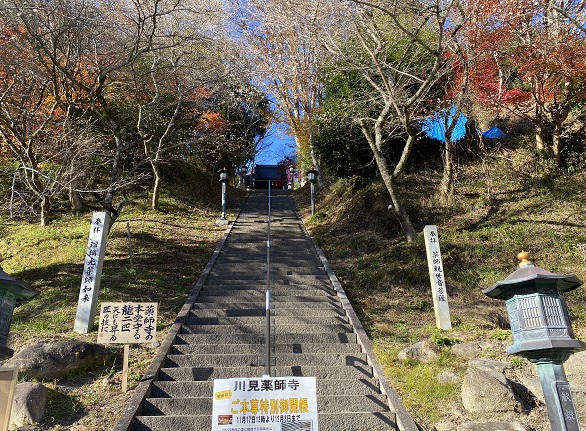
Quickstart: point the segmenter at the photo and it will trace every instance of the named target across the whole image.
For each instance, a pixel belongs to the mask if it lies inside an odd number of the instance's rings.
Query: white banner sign
[[[97,343],[104,344],[118,343],[122,344],[145,343],[154,342],[156,339],[157,303],[132,303],[102,303],[99,321],[99,325]]]
[[[214,381],[212,424],[212,431],[318,431],[318,423],[316,381],[314,377],[268,377],[246,378],[218,379]]]

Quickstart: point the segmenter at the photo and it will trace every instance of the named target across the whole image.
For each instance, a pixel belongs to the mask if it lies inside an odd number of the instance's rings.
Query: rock
[[[469,360],[469,366],[480,370],[491,371],[502,373],[505,370],[511,368],[511,364],[498,361],[484,360]]]
[[[531,428],[520,423],[516,422],[512,423],[496,422],[487,422],[485,423],[467,423],[463,424],[458,427],[457,431],[530,431]]]
[[[405,360],[412,359],[424,363],[429,363],[434,361],[438,359],[440,353],[439,349],[435,344],[428,340],[424,340],[406,348],[399,352],[398,357],[399,360]]]
[[[512,388],[512,386],[502,373],[489,368],[479,368],[472,366],[466,370],[463,384],[461,390],[461,396],[463,405],[466,410],[472,413],[497,413],[520,412],[524,411],[523,405]]]
[[[112,357],[113,351],[100,345],[76,340],[69,340],[50,343],[41,343],[26,347],[6,362],[3,366],[19,368],[19,377],[40,380],[50,380],[59,379],[73,371],[102,366]]]
[[[540,380],[536,377],[526,376],[520,376],[519,379],[521,384],[526,387],[533,396],[538,399],[541,403],[545,404],[545,399],[542,388]]]
[[[465,359],[473,359],[478,357],[482,351],[480,344],[476,342],[471,342],[467,343],[454,344],[451,348],[452,353],[456,356]]]
[[[443,383],[457,383],[461,380],[459,376],[455,371],[451,370],[445,370],[438,374],[437,379],[438,382]]]
[[[47,389],[41,383],[33,383],[27,382],[18,384],[15,388],[10,421],[13,426],[19,427],[27,425],[31,425],[41,421],[44,416],[48,393]]]
[[[580,385],[584,385],[586,381],[586,351],[583,351],[572,354],[566,362],[564,362],[564,369],[569,382],[572,386],[573,384]]]

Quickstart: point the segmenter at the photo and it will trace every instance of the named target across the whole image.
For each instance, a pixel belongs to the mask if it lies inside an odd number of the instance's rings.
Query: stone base
[[[230,224],[228,223],[230,222],[226,219],[223,219],[221,218],[216,220],[216,225],[218,226],[222,226]]]
[[[4,346],[0,346],[0,360],[8,359],[12,357],[14,353],[15,352],[11,349]]]

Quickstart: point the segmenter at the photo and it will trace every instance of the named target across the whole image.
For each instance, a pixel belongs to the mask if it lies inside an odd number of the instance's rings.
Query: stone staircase
[[[268,200],[266,191],[255,191],[250,194],[237,219],[229,228],[180,313],[147,373],[139,385],[114,431],[166,430],[179,431],[211,429],[212,396],[213,380],[217,378],[258,377],[266,374],[265,353],[265,294],[267,283]],[[388,430],[417,431],[417,427],[402,405],[396,393],[385,380],[372,352],[369,342],[340,285],[328,266],[327,261],[308,235],[296,213],[294,203],[288,191],[272,191],[271,202],[270,264],[271,280],[271,343],[272,349],[270,371],[272,376],[314,376],[317,380],[319,427],[320,431],[361,430]]]

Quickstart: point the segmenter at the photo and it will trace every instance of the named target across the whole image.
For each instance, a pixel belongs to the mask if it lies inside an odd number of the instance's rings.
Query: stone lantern
[[[220,179],[219,180],[222,185],[222,210],[220,219],[217,220],[216,225],[227,225],[228,221],[226,218],[226,207],[227,197],[226,199],[227,186],[230,176],[230,170],[224,168],[218,171]]]
[[[14,354],[13,350],[7,347],[7,342],[14,309],[17,303],[30,299],[39,293],[30,287],[26,282],[16,280],[5,272],[0,267],[0,360],[10,358]]]
[[[572,353],[585,349],[586,345],[575,338],[564,299],[561,294],[577,288],[583,284],[574,274],[564,275],[557,275],[536,266],[528,259],[528,253],[522,252],[517,256],[521,261],[519,268],[504,280],[483,291],[490,298],[505,300],[513,337],[513,345],[508,347],[508,353],[525,357],[537,366],[546,403],[552,431],[579,431],[580,429],[570,388],[562,364]]]

